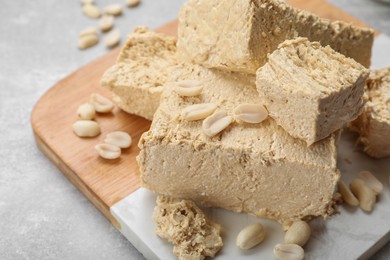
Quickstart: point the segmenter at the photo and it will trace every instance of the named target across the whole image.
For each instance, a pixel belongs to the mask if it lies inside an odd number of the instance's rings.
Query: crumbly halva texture
[[[156,225],[156,234],[174,244],[173,253],[177,256],[179,260],[201,260],[206,258],[204,257],[214,257],[223,246],[223,242],[221,236],[221,227],[207,218],[200,208],[195,205],[192,201],[186,200],[182,200],[160,196],[157,196],[157,204],[153,212],[153,219]]]
[[[306,37],[311,41],[319,41],[322,46],[330,45],[334,50],[354,59],[369,68],[374,34],[373,30],[359,27],[340,21],[332,22],[305,11],[294,8],[282,1],[272,0],[244,0],[240,1],[232,0],[219,1],[213,0],[188,0],[180,11],[179,19],[178,42],[178,55],[181,59],[205,65],[210,68],[217,68],[232,71],[240,71],[254,74],[258,68],[266,63],[268,53],[272,53],[280,43],[287,39],[291,39],[299,36]]]
[[[159,107],[154,117],[150,130],[142,135],[139,144],[141,150],[137,159],[140,167],[142,185],[156,193],[175,197],[192,199],[206,206],[223,208],[238,212],[247,212],[257,216],[271,218],[287,225],[296,220],[309,218],[311,216],[327,216],[333,212],[333,204],[332,197],[339,175],[336,164],[338,133],[333,134],[329,137],[309,147],[303,141],[293,138],[270,118],[258,124],[235,122],[225,129],[219,134],[211,138],[205,135],[202,130],[202,120],[190,122],[182,118],[182,110],[191,105],[203,103],[213,103],[218,106],[217,111],[224,110],[232,116],[235,107],[244,103],[255,104],[261,103],[255,84],[255,76],[251,75],[207,69],[197,65],[189,65],[171,75],[173,80],[200,80],[204,88],[200,96],[194,97],[181,97],[169,87],[164,90]]]
[[[101,84],[112,91],[115,94],[113,99],[117,105],[125,111],[145,118],[151,120],[159,104],[159,100],[168,76],[177,65],[176,56],[176,38],[149,31],[146,27],[137,27],[132,34],[129,35],[127,42],[122,49],[115,65],[106,71],[102,77]]]
[[[363,113],[355,121],[351,122],[350,127],[352,130],[359,133],[358,141],[364,146],[364,150],[370,157],[381,158],[390,156],[390,68],[383,68],[383,69],[372,71],[367,81],[366,89],[364,97],[367,101],[364,107]]]
[[[270,116],[292,136],[303,140],[309,145],[321,140],[340,128],[345,124],[357,118],[362,111],[364,103],[363,98],[365,82],[369,73],[362,65],[349,58],[332,50],[329,46],[323,47],[317,42],[309,42],[307,38],[298,38],[291,40],[286,40],[270,55],[267,63],[257,71],[257,78],[256,82],[257,88],[269,112]]]

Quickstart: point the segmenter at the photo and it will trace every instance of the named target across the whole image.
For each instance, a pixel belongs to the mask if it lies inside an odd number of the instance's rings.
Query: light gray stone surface
[[[0,11],[0,224],[0,259],[144,259],[129,242],[116,230],[35,146],[29,120],[32,107],[42,94],[59,80],[86,63],[107,52],[102,43],[86,51],[79,51],[76,46],[79,31],[87,26],[96,24],[95,20],[85,18],[81,13],[79,1],[29,0],[8,1],[2,0]],[[125,9],[124,15],[116,20],[116,25],[122,32],[123,38],[136,25],[145,25],[155,28],[167,21],[174,19],[183,0],[143,0],[139,7],[132,9]],[[369,0],[330,0],[336,4],[382,31],[390,34],[390,6]],[[390,259],[390,245],[387,245],[374,259]],[[124,2],[124,0],[112,1],[95,0],[101,6],[115,2]]]

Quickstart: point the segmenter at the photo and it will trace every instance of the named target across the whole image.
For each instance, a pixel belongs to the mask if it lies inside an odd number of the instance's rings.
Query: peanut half
[[[96,6],[92,4],[84,4],[82,8],[84,14],[88,17],[96,19],[100,17],[101,16],[101,12],[99,8]]]
[[[80,1],[82,5],[89,4],[94,4],[94,0],[82,0]]]
[[[95,148],[100,156],[105,159],[115,159],[119,158],[121,154],[121,148],[115,145],[103,143],[104,144],[99,144],[95,146]]]
[[[79,36],[78,44],[78,48],[81,49],[81,50],[86,49],[95,45],[99,42],[99,36],[96,34],[94,34],[90,33],[92,34],[87,34],[80,37]]]
[[[79,33],[79,37],[83,37],[83,36],[91,34],[96,34],[94,35],[98,36],[98,32],[97,28],[93,26],[88,26],[90,27],[87,27],[84,29]]]
[[[132,139],[130,135],[128,133],[120,131],[117,131],[107,134],[104,140],[105,143],[110,144],[117,146],[121,148],[126,148],[130,147],[132,143]]]
[[[113,28],[114,22],[114,17],[111,15],[104,15],[100,18],[99,22],[99,26],[101,30],[101,31],[106,32]]]
[[[266,234],[264,229],[262,225],[260,224],[253,224],[246,227],[240,231],[236,239],[236,245],[241,249],[249,249],[261,243],[264,239]]]
[[[300,246],[304,246],[309,239],[311,234],[311,230],[309,224],[304,221],[295,221],[287,231],[285,235],[284,240],[286,244],[296,244]]]
[[[108,48],[112,48],[118,45],[120,41],[120,31],[118,29],[114,29],[116,30],[113,30],[106,35],[104,39],[105,44]]]
[[[217,108],[216,104],[210,103],[201,103],[203,104],[198,104],[192,105],[187,107],[182,110],[182,116],[185,120],[189,121],[193,121],[203,119],[207,117],[213,113]]]
[[[357,206],[359,205],[359,201],[344,182],[340,180],[338,183],[338,189],[342,196],[342,199],[348,204],[352,206]]]
[[[201,86],[201,82],[197,80],[184,80],[182,81],[176,82],[173,88],[175,92],[181,96],[197,96],[201,94],[203,87]]]
[[[98,123],[94,121],[88,120],[79,120],[75,122],[72,127],[75,134],[80,137],[94,137],[100,134],[100,127]]]
[[[92,120],[94,117],[96,113],[94,106],[88,103],[87,103],[80,105],[78,108],[77,113],[80,119],[88,120]]]
[[[362,180],[358,178],[354,180],[350,183],[350,188],[352,192],[357,198],[359,201],[360,208],[367,212],[371,212],[376,201],[376,196],[375,192],[366,185],[363,180]]]
[[[247,123],[259,123],[265,120],[268,116],[268,112],[263,105],[259,104],[241,104],[234,109],[234,114],[236,119],[240,120]]]
[[[283,260],[300,260],[304,259],[304,251],[302,247],[298,245],[294,244],[277,244],[274,248],[274,253],[277,258]]]
[[[383,185],[371,172],[367,171],[361,171],[358,176],[358,178],[364,181],[366,185],[374,191],[377,195],[383,192]]]
[[[207,136],[212,137],[216,135],[222,131],[226,128],[232,123],[233,119],[232,117],[227,115],[225,111],[221,110],[216,112],[204,120],[202,125],[203,131]]]
[[[140,0],[126,0],[126,5],[129,7],[134,7],[140,4]]]
[[[123,11],[123,8],[121,4],[111,4],[107,6],[104,9],[104,13],[109,15],[116,16],[121,15]]]
[[[114,106],[112,102],[110,100],[103,96],[95,93],[96,94],[92,94],[90,98],[90,102],[94,107],[97,112],[102,113],[107,113],[112,111]]]

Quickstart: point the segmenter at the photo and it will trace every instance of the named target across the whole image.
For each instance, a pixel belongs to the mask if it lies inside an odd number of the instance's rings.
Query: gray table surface
[[[106,48],[102,44],[85,51],[78,51],[77,46],[78,32],[88,25],[95,25],[97,21],[84,17],[81,13],[79,1],[29,0],[0,0],[1,5],[0,12],[0,233],[0,259],[144,259],[141,255],[60,172],[38,149],[35,145],[29,120],[32,108],[41,95],[59,80],[78,68],[107,52]],[[135,25],[145,25],[155,28],[167,21],[174,19],[184,0],[144,0],[138,8],[126,9],[124,15],[116,19],[116,25],[122,32],[123,38]],[[335,4],[355,15],[379,30],[390,35],[390,7],[370,0],[330,0]],[[378,259],[390,259],[390,243],[373,258]],[[110,3],[123,1],[111,1],[95,0],[100,7]]]

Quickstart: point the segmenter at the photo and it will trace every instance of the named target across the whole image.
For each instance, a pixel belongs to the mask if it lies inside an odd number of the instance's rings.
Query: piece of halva
[[[257,71],[257,89],[267,108],[270,116],[292,136],[303,140],[310,145],[328,136],[350,121],[356,119],[361,112],[364,104],[363,98],[365,82],[369,72],[360,64],[349,58],[332,50],[329,46],[323,47],[317,42],[310,42],[305,38],[298,38],[285,41],[270,55],[266,64]]]
[[[358,141],[364,146],[364,150],[370,157],[381,158],[390,156],[390,68],[383,68],[383,69],[372,71],[367,81],[364,98],[368,101],[367,102],[364,107],[363,112],[355,121],[351,122],[350,127],[353,130],[359,133]]]
[[[174,244],[173,253],[177,256],[179,260],[201,260],[206,258],[204,257],[214,257],[223,246],[223,242],[221,236],[221,227],[217,224],[207,218],[200,208],[193,202],[189,200],[182,200],[160,196],[158,196],[156,200],[157,204],[153,212],[153,219],[156,225],[156,232],[158,236],[165,238],[170,242]]]
[[[170,87],[166,88],[161,97],[160,105],[154,117],[150,130],[142,135],[139,144],[141,151],[137,158],[140,169],[142,185],[156,193],[174,197],[192,199],[207,206],[223,208],[238,212],[246,212],[261,217],[271,218],[285,224],[312,216],[326,216],[332,213],[333,207],[332,196],[339,177],[339,172],[336,166],[336,160],[338,133],[333,134],[327,138],[308,147],[304,141],[292,137],[270,118],[258,124],[250,124],[239,121],[233,123],[214,137],[207,136],[202,129],[202,120],[190,121],[183,118],[182,110],[194,104],[211,103],[217,106],[216,112],[224,110],[228,115],[232,115],[235,108],[242,104],[260,104],[261,100],[256,89],[254,75],[212,70],[196,65],[188,65],[171,75],[172,81],[187,80],[196,80],[201,82],[203,89],[199,96],[191,97],[182,97]]]
[[[179,19],[178,42],[178,55],[181,59],[201,64],[210,68],[217,68],[232,71],[240,71],[254,74],[258,68],[266,63],[268,53],[272,53],[280,43],[287,39],[291,39],[299,36],[306,37],[311,41],[318,41],[324,46],[330,45],[334,50],[354,59],[369,68],[374,34],[373,30],[354,26],[348,23],[338,21],[334,22],[319,17],[308,12],[291,7],[283,1],[275,0],[226,0],[222,1],[210,0],[188,0],[180,11]]]
[[[155,111],[159,104],[160,96],[169,74],[174,70],[177,65],[176,56],[176,38],[162,34],[149,31],[146,27],[137,27],[132,34],[129,35],[127,42],[122,49],[115,65],[108,69],[104,74],[101,81],[101,85],[111,90],[114,94],[114,100],[117,105],[125,111],[145,118],[151,120]]]

